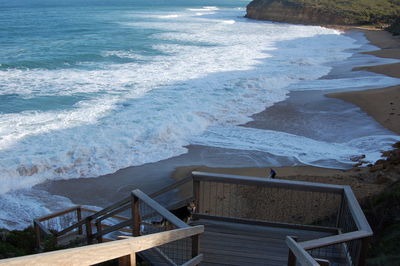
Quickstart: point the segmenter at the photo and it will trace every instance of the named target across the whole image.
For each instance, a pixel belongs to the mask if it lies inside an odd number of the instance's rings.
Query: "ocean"
[[[48,180],[94,177],[114,172],[125,167],[142,165],[187,153],[187,145],[192,144],[243,150],[255,150],[278,155],[295,157],[302,164],[330,167],[351,163],[351,156],[365,154],[370,161],[378,160],[381,150],[400,138],[383,130],[354,139],[317,139],[278,131],[258,129],[238,126],[252,120],[250,116],[285,99],[290,91],[303,90],[333,90],[339,88],[358,89],[399,84],[397,79],[372,74],[338,79],[320,79],[331,72],[334,65],[353,56],[354,51],[366,46],[367,40],[356,40],[337,30],[319,27],[254,21],[244,18],[247,0],[156,0],[152,1],[136,0],[90,0],[82,1],[0,0],[0,227],[21,228],[29,224],[30,220],[57,207],[57,200],[43,204],[42,198],[50,197],[46,194],[32,193],[32,186]]]

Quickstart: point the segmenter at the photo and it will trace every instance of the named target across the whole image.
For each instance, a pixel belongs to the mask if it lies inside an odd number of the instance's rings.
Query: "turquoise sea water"
[[[347,137],[313,138],[276,131],[245,128],[238,126],[250,120],[250,116],[286,98],[289,91],[313,89],[358,88],[398,84],[398,80],[376,75],[344,79],[322,80],[318,79],[329,73],[333,65],[352,56],[352,52],[365,44],[335,30],[312,26],[294,25],[252,21],[243,18],[248,1],[234,0],[104,1],[94,0],[86,1],[0,0],[0,194],[1,200],[0,227],[22,227],[32,218],[47,212],[53,207],[40,203],[40,197],[31,195],[31,187],[46,180],[92,177],[114,172],[121,168],[158,161],[185,153],[187,145],[193,144],[258,151],[291,158],[298,163],[325,166],[349,164],[352,155],[366,154],[371,161],[379,156],[379,149],[392,143],[398,137],[372,132],[353,139]]]

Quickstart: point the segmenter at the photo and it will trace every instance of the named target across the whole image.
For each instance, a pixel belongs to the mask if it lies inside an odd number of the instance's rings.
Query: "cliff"
[[[396,17],[400,15],[400,0],[372,0],[368,1],[364,0],[344,0],[340,1],[336,0],[253,0],[247,7],[247,18],[280,22],[303,24],[334,25],[352,25],[375,24],[387,24],[393,22]]]

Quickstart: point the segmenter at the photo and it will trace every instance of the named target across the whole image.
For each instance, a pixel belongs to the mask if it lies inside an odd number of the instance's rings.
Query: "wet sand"
[[[328,95],[329,97],[338,98],[354,104],[360,107],[365,112],[376,120],[385,127],[399,134],[400,134],[400,86],[395,86],[393,87],[370,90],[338,93]],[[400,59],[400,37],[395,37],[384,31],[364,31],[366,38],[373,44],[381,48],[380,50],[364,53],[385,58],[389,58]],[[397,78],[400,78],[400,63],[396,63],[392,64],[388,64],[375,66],[361,67],[356,68],[353,70],[364,70]]]
[[[341,184],[349,184],[356,188],[357,195],[368,195],[376,193],[382,189],[382,185],[376,184],[376,180],[361,180],[358,172],[350,174],[342,170],[336,170],[304,166],[294,158],[282,157],[255,151],[234,150],[192,145],[187,147],[188,153],[172,158],[158,162],[120,170],[113,174],[92,178],[57,181],[51,181],[35,186],[35,189],[42,189],[52,194],[69,197],[75,204],[93,205],[103,207],[127,196],[132,189],[139,188],[148,193],[155,191],[188,174],[192,169],[217,172],[264,177],[268,175],[269,167],[274,167],[281,178]],[[260,113],[253,116],[254,121],[248,123],[244,126],[281,131],[323,140],[333,140],[351,138],[371,134],[371,131],[393,133],[378,124],[371,116],[378,120],[384,126],[390,128],[388,123],[381,122],[378,118],[378,112],[387,113],[386,109],[382,110],[381,105],[373,108],[368,115],[352,104],[337,99],[325,97],[325,92],[321,91],[300,92],[290,92],[288,99],[273,106]],[[338,93],[335,97],[357,104],[364,110],[363,106],[370,106],[370,102],[376,98],[370,91],[356,93],[364,96],[343,96],[347,93]],[[386,52],[377,52],[379,56],[388,57],[400,46],[388,41],[387,43],[372,43],[382,48]],[[333,70],[331,75],[351,74],[351,64]],[[388,95],[381,101],[386,101],[398,95],[398,90],[390,89],[379,89]],[[355,102],[345,97],[365,99]],[[338,165],[337,168],[350,168],[350,165]],[[348,134],[338,134],[344,132],[350,128],[354,129]],[[199,165],[206,165],[214,168],[205,168]],[[382,37],[377,36],[377,41],[381,42]],[[292,167],[276,168],[280,166],[290,166]],[[367,34],[371,41],[375,40]],[[398,133],[397,129],[391,129]],[[189,189],[184,193],[190,193]]]

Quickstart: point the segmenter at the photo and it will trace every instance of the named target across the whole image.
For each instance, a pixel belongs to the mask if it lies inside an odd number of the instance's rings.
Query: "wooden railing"
[[[198,172],[192,172],[193,186],[196,203],[196,209],[195,218],[204,218],[251,224],[329,232],[332,236],[300,242],[296,242],[293,238],[288,238],[287,243],[290,249],[289,260],[289,265],[296,265],[296,260],[305,265],[314,265],[330,263],[323,259],[331,258],[333,253],[339,251],[346,261],[342,264],[351,265],[364,265],[368,239],[373,233],[350,187],[345,186],[273,179],[227,175]]]
[[[34,226],[36,233],[37,247],[40,251],[43,247],[43,241],[50,237],[54,237],[56,241],[65,236],[76,234],[79,240],[91,245],[94,241],[101,242],[108,239],[103,238],[105,235],[113,232],[120,231],[128,233],[133,231],[129,228],[132,224],[131,218],[127,218],[123,215],[131,216],[131,197],[129,196],[99,211],[96,211],[78,206],[73,207],[69,209],[41,217],[34,220]],[[174,190],[192,181],[190,176],[150,194],[150,198],[160,198]],[[165,207],[171,209],[181,207],[194,199],[188,198]]]
[[[122,265],[135,265],[136,253],[153,264],[184,265],[198,265],[203,257],[199,252],[199,239],[198,235],[204,231],[204,226],[192,227],[185,223],[140,190],[133,190],[129,200],[125,199],[107,208],[97,212],[79,207],[75,207],[34,220],[35,228],[39,235],[44,234],[48,235],[52,234],[56,236],[64,235],[68,232],[73,232],[80,234],[86,233],[88,243],[95,239],[99,243],[103,242],[103,236],[111,232],[120,231],[127,232],[135,237],[121,236],[123,238],[129,238],[129,240],[115,241],[116,244],[106,243],[93,245],[89,247],[77,248],[6,260],[0,260],[0,264],[15,265],[35,264],[46,265],[89,265],[118,258]],[[67,227],[58,232],[60,226],[59,221],[48,224],[53,232],[49,231],[42,223],[65,216],[77,218],[78,222],[71,224],[70,220],[66,223]],[[127,203],[130,208],[131,218],[115,215],[115,210],[124,209]],[[101,221],[109,218],[117,219],[123,222],[112,225],[101,225]],[[143,221],[143,217],[150,220],[161,216],[162,226],[158,225],[158,220]],[[157,232],[146,231],[145,227],[157,227]],[[92,232],[94,218],[103,218],[95,221],[96,231]],[[82,218],[83,212],[91,213],[91,215]]]
[[[132,227],[134,228],[133,235],[143,235],[152,234],[169,230],[190,227],[190,226],[175,216],[160,205],[154,200],[139,190],[132,191],[132,208],[133,222]],[[175,264],[179,265],[184,264],[188,261],[193,260],[198,260],[194,258],[199,258],[199,239],[197,234],[190,239],[183,239],[178,241],[170,242],[157,248],[146,251],[139,254],[140,256],[156,265],[169,264]]]
[[[204,230],[204,226],[196,226],[194,227],[188,227],[144,236],[134,237],[125,237],[125,239],[111,242],[98,244],[75,248],[26,256],[10,259],[0,260],[0,265],[19,265],[17,266],[26,265],[91,265],[119,258],[123,258],[129,256],[129,265],[136,265],[135,260],[135,254],[142,251],[160,246],[178,240],[195,236],[201,234]],[[202,260],[202,255],[199,255],[184,265],[196,265]]]

